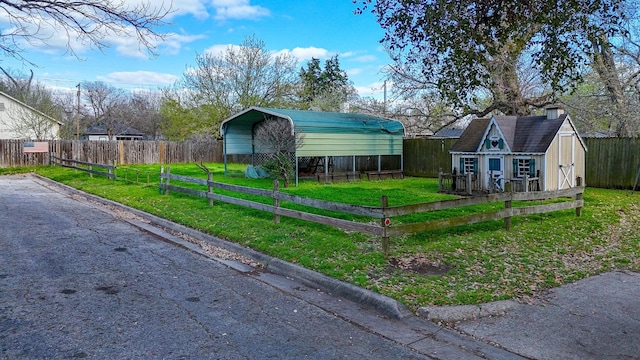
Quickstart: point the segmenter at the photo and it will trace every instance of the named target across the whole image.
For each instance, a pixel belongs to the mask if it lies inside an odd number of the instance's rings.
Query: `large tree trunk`
[[[492,82],[490,88],[493,95],[493,104],[496,109],[507,115],[528,115],[532,112],[528,103],[524,97],[521,89],[517,71],[517,66],[518,54],[509,51],[506,45],[504,51],[493,58],[489,63],[489,69]]]
[[[621,137],[626,137],[631,136],[632,132],[629,114],[629,108],[627,100],[624,95],[624,91],[622,83],[619,78],[611,45],[605,33],[591,39],[593,51],[592,66],[598,74],[606,89],[612,109],[609,121],[609,131],[615,131],[616,136]]]

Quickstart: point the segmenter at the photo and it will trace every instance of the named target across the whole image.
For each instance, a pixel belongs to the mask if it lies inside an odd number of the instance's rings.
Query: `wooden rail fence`
[[[277,179],[272,190],[258,189],[221,183],[208,180],[171,174],[169,166],[165,171],[161,169],[159,190],[166,195],[173,191],[205,198],[218,201],[273,213],[276,224],[281,216],[285,216],[381,237],[384,254],[389,254],[390,238],[423,231],[429,231],[487,221],[504,219],[506,229],[510,230],[512,216],[537,214],[569,209],[576,209],[576,216],[581,216],[581,211],[584,204],[582,198],[584,187],[579,187],[557,191],[518,193],[501,193],[482,196],[393,207],[388,207],[388,196],[381,196],[381,207],[353,205],[302,197],[280,192]],[[391,217],[490,203],[504,201],[504,209],[457,217],[415,223],[392,225]],[[281,201],[302,205],[317,209],[364,216],[376,219],[373,223],[361,223],[281,207]],[[213,193],[213,189],[218,189],[270,198],[272,205]],[[513,208],[512,201],[533,201],[572,197],[576,200]],[[179,181],[207,186],[207,191],[171,185],[171,180]]]
[[[71,168],[89,173],[90,176],[96,175],[105,176],[110,179],[114,179],[116,177],[114,173],[115,167],[111,165],[100,164],[80,161],[77,160],[60,158],[52,155],[51,158],[53,165],[63,166],[64,167]],[[96,170],[93,168],[104,169],[106,170]],[[67,165],[70,163],[71,165]]]

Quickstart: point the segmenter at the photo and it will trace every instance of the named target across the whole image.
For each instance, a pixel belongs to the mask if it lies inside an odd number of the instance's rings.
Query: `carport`
[[[393,166],[393,170],[403,170],[403,146],[404,126],[398,121],[365,114],[326,112],[252,107],[223,121],[220,132],[224,140],[224,152],[225,174],[229,155],[250,155],[252,165],[259,165],[259,153],[254,145],[254,129],[258,123],[280,118],[289,121],[291,125],[291,136],[302,135],[302,140],[293,153],[296,166],[296,185],[301,171],[309,171],[321,169],[326,174],[337,169],[354,172],[359,171],[357,158],[366,161],[374,159],[377,163],[377,171],[390,170],[385,168],[385,161]],[[337,165],[333,160],[337,158],[341,162]]]

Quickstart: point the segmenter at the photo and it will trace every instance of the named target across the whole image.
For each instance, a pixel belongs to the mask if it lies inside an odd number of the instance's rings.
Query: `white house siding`
[[[60,124],[54,120],[49,118],[30,107],[0,92],[0,139],[19,139],[42,140],[54,140],[59,139],[60,128]],[[32,129],[27,125],[22,124],[23,120],[20,116],[26,116],[39,118],[38,122],[40,130],[40,136]]]
[[[89,135],[88,138],[88,140],[93,141],[108,141],[109,139],[107,135]]]

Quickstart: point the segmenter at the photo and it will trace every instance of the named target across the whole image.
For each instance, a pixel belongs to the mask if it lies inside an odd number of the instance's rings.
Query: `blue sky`
[[[111,48],[103,52],[89,49],[79,44],[74,47],[80,60],[65,53],[64,40],[54,36],[45,43],[26,45],[24,55],[40,67],[33,68],[37,80],[54,87],[73,89],[77,83],[84,81],[102,81],[117,87],[150,89],[170,85],[184,73],[185,69],[195,63],[196,54],[225,48],[229,45],[239,45],[246,36],[254,35],[264,41],[267,49],[274,52],[289,51],[299,60],[299,67],[305,66],[307,61],[314,57],[324,60],[334,55],[339,55],[341,67],[346,71],[361,96],[382,97],[383,74],[379,70],[391,61],[378,42],[384,35],[372,14],[353,15],[355,6],[351,0],[320,0],[316,1],[292,0],[173,0],[173,13],[166,20],[174,24],[162,30],[174,34],[158,45],[158,57],[152,58],[138,51],[138,45],[129,39],[116,37],[107,40]],[[18,70],[27,73],[30,68],[10,59],[4,59],[0,64],[4,67]],[[156,6],[163,4],[162,0],[148,0]],[[147,0],[124,0],[128,3],[133,4]],[[170,0],[164,0],[167,5]]]

